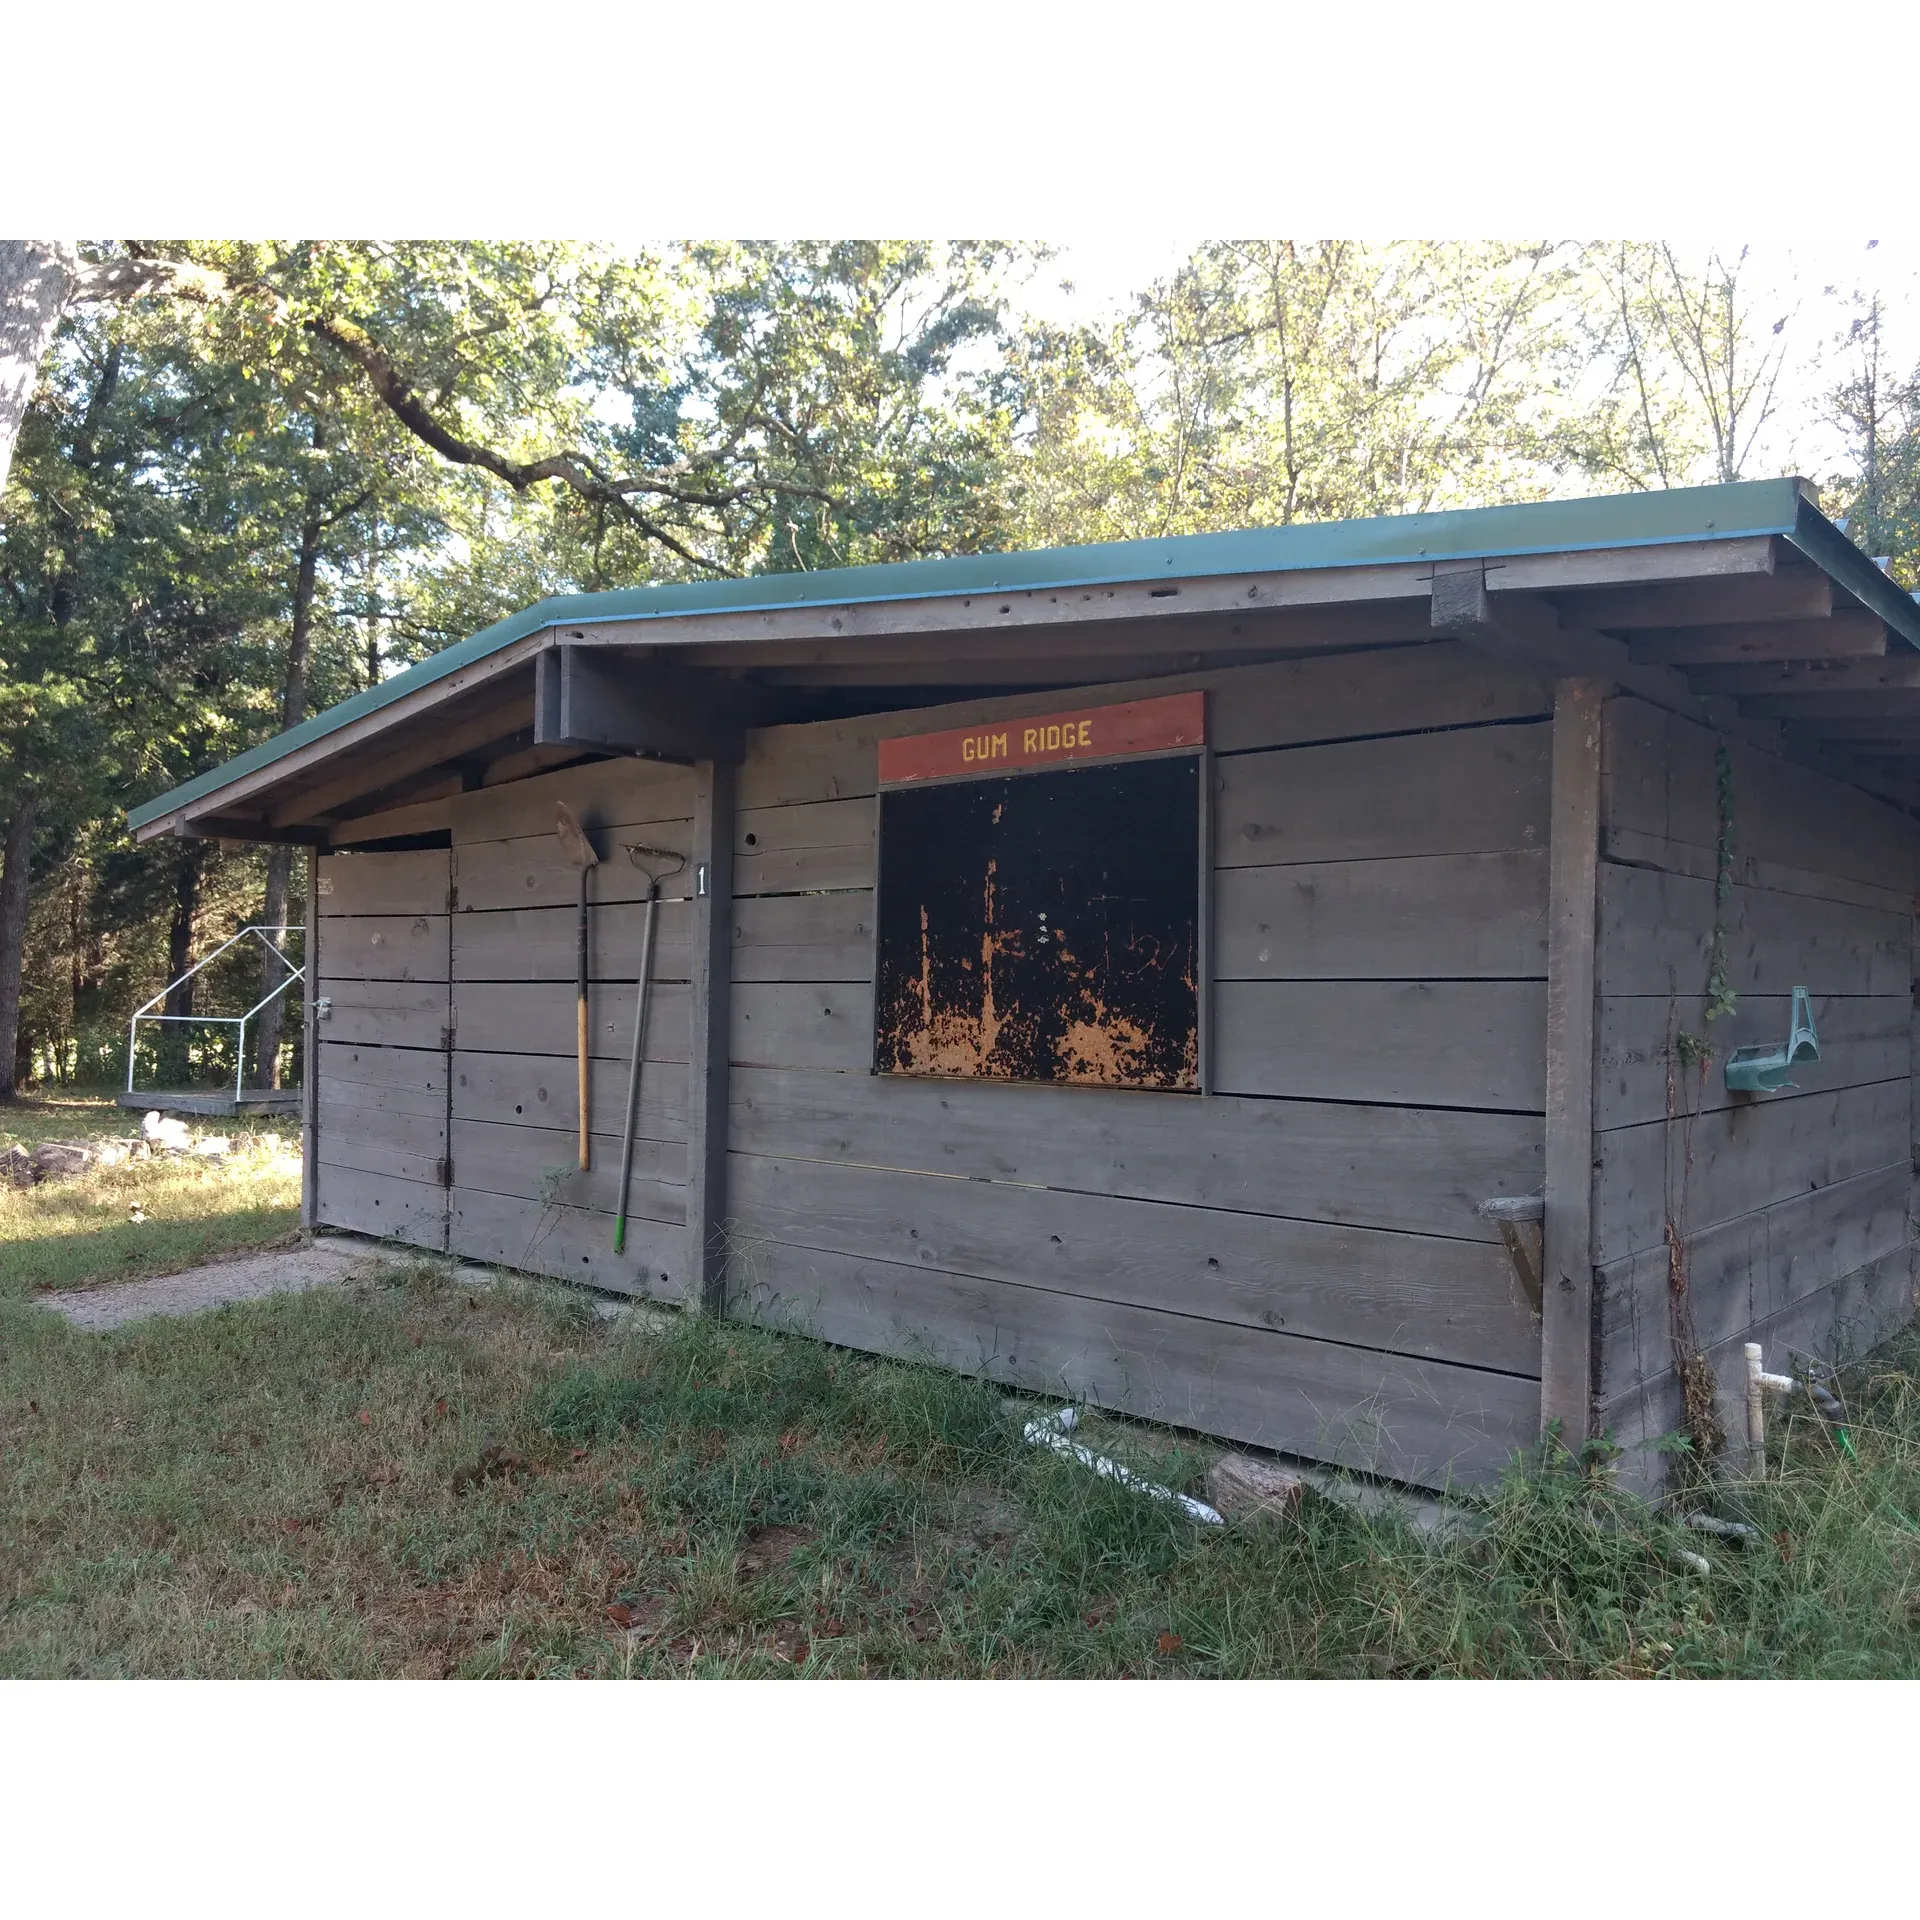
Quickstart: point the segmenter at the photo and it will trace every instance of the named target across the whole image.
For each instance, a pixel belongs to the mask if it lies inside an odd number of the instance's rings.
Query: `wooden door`
[[[449,946],[450,851],[337,853],[318,860],[316,1179],[316,1222],[444,1252],[448,1243],[448,1096],[451,1029]]]

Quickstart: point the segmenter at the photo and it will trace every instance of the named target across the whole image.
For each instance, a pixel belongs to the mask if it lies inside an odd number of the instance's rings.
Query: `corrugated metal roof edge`
[[[1919,647],[1920,610],[1807,501],[1791,478],[1686,489],[1068,547],[556,596],[540,601],[129,812],[129,825],[138,828],[546,628],[719,612],[751,613],[1000,592],[1056,591],[1166,579],[1529,555],[1775,535],[1787,538]]]

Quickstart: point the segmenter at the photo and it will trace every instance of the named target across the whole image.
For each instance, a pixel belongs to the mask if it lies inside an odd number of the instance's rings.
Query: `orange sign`
[[[882,787],[1201,747],[1205,740],[1205,695],[1192,692],[1109,706],[1060,710],[1037,716],[879,741],[878,779]]]

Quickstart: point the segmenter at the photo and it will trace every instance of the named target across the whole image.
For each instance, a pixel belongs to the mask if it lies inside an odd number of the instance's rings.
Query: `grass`
[[[0,1300],[1,1674],[160,1675],[1910,1675],[1920,1658],[1920,1344],[1893,1347],[1852,1384],[1856,1460],[1837,1454],[1818,1426],[1787,1427],[1771,1479],[1734,1508],[1758,1533],[1746,1549],[1706,1539],[1574,1471],[1516,1474],[1490,1502],[1477,1535],[1441,1543],[1316,1500],[1295,1526],[1213,1531],[1022,1442],[1004,1395],[979,1383],[733,1324],[601,1322],[578,1294],[528,1282],[470,1290],[423,1262],[361,1284],[88,1336],[22,1298]],[[1173,1436],[1132,1429],[1136,1451],[1161,1478],[1192,1485],[1202,1462]],[[1688,1572],[1681,1551],[1705,1552],[1711,1574]]]
[[[1720,1512],[1754,1528],[1744,1548],[1688,1531],[1589,1472],[1517,1470],[1484,1506],[1477,1530],[1439,1541],[1318,1499],[1289,1526],[1212,1530],[1020,1440],[1023,1407],[984,1384],[730,1323],[601,1321],[581,1294],[525,1280],[468,1289],[430,1261],[394,1266],[366,1283],[85,1335],[34,1302],[37,1292],[161,1272],[287,1235],[295,1221],[299,1166],[286,1123],[257,1118],[217,1126],[242,1137],[227,1162],[151,1160],[0,1196],[0,1675],[286,1675],[1905,1676],[1920,1673],[1920,1335],[1894,1343],[1849,1382],[1854,1458],[1815,1420],[1786,1423],[1765,1485],[1720,1496]],[[133,1129],[107,1102],[66,1099],[4,1109],[0,1143],[124,1136]],[[1107,1420],[1094,1439],[1168,1485],[1196,1487],[1206,1458],[1174,1434]]]
[[[225,1160],[165,1157],[90,1170],[80,1177],[19,1190],[0,1183],[0,1299],[161,1274],[283,1239],[297,1228],[300,1181],[298,1127],[283,1117],[250,1116],[193,1123],[196,1134],[225,1134],[235,1149]],[[67,1095],[23,1100],[0,1109],[0,1150],[57,1140],[95,1145],[138,1135],[138,1116],[116,1108],[110,1097]]]

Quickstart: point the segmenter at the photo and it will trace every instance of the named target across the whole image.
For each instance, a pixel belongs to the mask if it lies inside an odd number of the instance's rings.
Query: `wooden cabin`
[[[1485,1483],[1552,1422],[1569,1443],[1610,1432],[1647,1484],[1682,1418],[1676,1358],[1702,1352],[1731,1389],[1749,1337],[1777,1364],[1866,1348],[1911,1316],[1915,867],[1920,854],[1920,607],[1822,516],[1810,487],[1789,481],[627,590],[546,600],[135,811],[137,831],[310,847],[309,1222],[782,1325],[1271,1449],[1428,1484]],[[660,909],[624,1253],[612,1247],[645,880],[621,851],[636,841],[687,856]],[[576,1143],[575,876],[555,837],[559,801],[593,839],[587,1171]],[[1819,1056],[1782,1067],[1797,987],[1806,988]],[[1777,1085],[1728,1085],[1735,1049]]]

